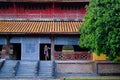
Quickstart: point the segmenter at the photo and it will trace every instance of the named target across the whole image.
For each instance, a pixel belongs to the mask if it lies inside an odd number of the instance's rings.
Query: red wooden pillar
[[[92,53],[88,55],[90,55],[90,60],[93,60],[93,54]]]

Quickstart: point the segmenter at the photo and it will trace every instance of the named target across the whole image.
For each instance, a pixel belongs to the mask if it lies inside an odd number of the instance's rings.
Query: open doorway
[[[13,49],[14,59],[17,60],[21,60],[21,43],[13,43],[12,46],[13,44]]]
[[[0,45],[0,59],[2,55],[2,46],[4,45]]]
[[[40,44],[39,51],[40,51],[39,55],[40,54],[39,58],[40,57],[39,59],[41,60],[45,60],[45,58],[44,49],[45,45],[48,45],[46,46],[50,48],[52,46],[50,44]],[[48,54],[49,58],[46,60],[51,60],[51,49],[49,49],[48,50],[49,56]]]
[[[0,45],[0,51],[2,51],[2,46],[4,45]]]

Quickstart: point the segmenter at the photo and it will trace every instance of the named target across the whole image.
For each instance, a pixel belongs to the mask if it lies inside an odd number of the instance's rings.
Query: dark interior
[[[85,48],[82,48],[78,45],[72,45],[74,49],[74,52],[87,51],[89,50]],[[55,51],[59,51],[57,52],[62,51],[64,45],[55,45]]]
[[[55,45],[55,51],[62,51],[62,49],[63,45]]]
[[[21,60],[21,43],[13,43],[15,44],[11,44],[13,45],[13,49],[14,59],[19,60]]]
[[[40,60],[45,60],[44,50],[44,46],[47,45],[50,49],[51,45],[49,44],[40,44]],[[51,60],[51,49],[48,50],[49,55],[49,59],[47,60]]]
[[[2,51],[2,45],[0,45],[0,51]]]

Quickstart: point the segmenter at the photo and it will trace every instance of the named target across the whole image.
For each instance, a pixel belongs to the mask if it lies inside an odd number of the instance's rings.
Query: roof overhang
[[[35,22],[21,21],[16,21],[18,22],[12,21],[1,21],[0,24],[0,34],[2,34],[7,35],[7,34],[11,35],[16,34],[14,35],[24,34],[22,35],[29,34],[35,34],[33,35],[40,34],[79,34],[78,30],[78,26],[79,27],[81,26],[83,22],[69,21],[65,22],[65,21],[56,22],[52,21],[47,21],[37,22],[33,21]]]

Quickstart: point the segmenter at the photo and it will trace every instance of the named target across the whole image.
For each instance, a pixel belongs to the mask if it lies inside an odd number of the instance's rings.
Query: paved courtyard
[[[111,79],[120,80],[120,76],[80,76],[78,77],[73,76],[69,77],[65,77],[66,78],[73,78],[77,79],[77,78],[82,79],[86,78],[85,79],[87,78],[88,79],[98,79],[96,78],[103,79]],[[56,79],[50,79],[42,78],[44,79],[36,78],[0,78],[0,80],[64,80],[64,77],[58,77],[60,78]]]
[[[59,79],[46,79],[34,78],[1,78],[0,80],[61,80]]]

